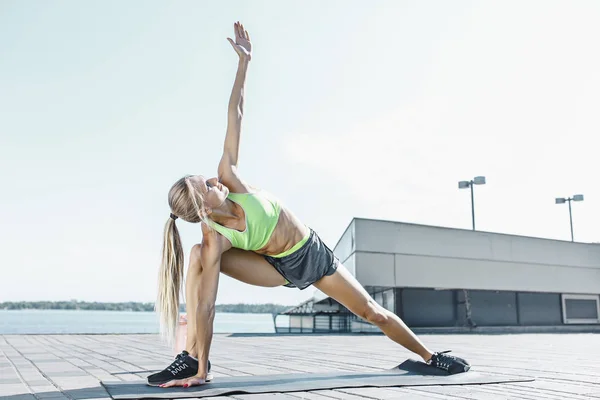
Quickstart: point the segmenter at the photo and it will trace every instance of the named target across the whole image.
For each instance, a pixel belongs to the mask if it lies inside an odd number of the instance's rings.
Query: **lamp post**
[[[459,181],[459,189],[471,188],[472,224],[472,229],[475,230],[475,222],[474,199],[474,194],[473,185],[482,185],[486,183],[486,180],[484,176],[478,176],[473,179],[469,181]],[[463,293],[465,301],[465,305],[466,319],[469,326],[473,328],[477,326],[476,325],[472,318],[471,306],[469,293],[467,289],[463,289]]]
[[[571,205],[571,201],[583,201],[585,197],[581,194],[577,194],[579,195],[575,195],[571,198],[572,197],[564,198],[556,198],[555,200],[555,204],[563,204],[568,201],[569,208],[570,224],[571,235],[571,239],[572,243],[574,240],[573,227],[572,216]]]
[[[476,185],[481,185],[486,184],[486,180],[484,176],[479,176],[469,181],[460,181],[459,184],[459,189],[471,188],[469,189],[471,189],[472,221],[472,229],[475,230],[475,222],[474,199],[474,195],[473,186]]]

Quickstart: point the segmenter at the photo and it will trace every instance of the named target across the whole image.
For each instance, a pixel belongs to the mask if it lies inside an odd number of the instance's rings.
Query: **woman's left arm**
[[[219,178],[228,176],[237,169],[239,153],[241,126],[244,108],[244,98],[245,84],[248,67],[251,57],[251,46],[249,34],[238,21],[234,26],[236,40],[228,39],[239,57],[238,67],[228,107],[228,117],[227,128],[223,151],[223,155],[219,164]]]

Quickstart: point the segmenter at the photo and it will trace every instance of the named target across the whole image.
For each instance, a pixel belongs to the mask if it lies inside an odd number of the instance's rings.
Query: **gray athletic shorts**
[[[276,268],[278,272],[286,278],[289,283],[284,286],[288,287],[296,287],[301,290],[305,289],[320,279],[325,276],[332,275],[338,269],[339,261],[332,251],[324,244],[316,232],[310,229],[310,235],[307,241],[295,252],[286,256],[279,258],[264,256],[267,261]]]

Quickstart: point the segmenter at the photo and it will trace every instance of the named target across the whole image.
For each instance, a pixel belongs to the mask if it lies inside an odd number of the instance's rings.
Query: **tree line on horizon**
[[[110,311],[125,311],[148,312],[154,311],[154,303],[132,302],[118,302],[114,303],[106,302],[89,302],[72,300],[70,301],[36,301],[28,302],[24,301],[18,302],[6,302],[0,303],[0,310],[87,310]],[[240,303],[236,304],[221,304],[215,306],[216,312],[231,313],[266,313],[277,314],[291,307],[289,306],[269,303],[265,304],[249,304]],[[180,304],[180,312],[186,312],[185,304]]]

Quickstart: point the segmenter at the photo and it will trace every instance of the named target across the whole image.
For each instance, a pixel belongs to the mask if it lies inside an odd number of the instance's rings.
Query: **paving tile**
[[[0,385],[0,398],[3,398],[4,396],[8,396],[24,394],[30,394],[28,387],[21,383],[18,384],[4,384]]]

